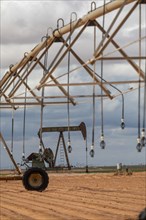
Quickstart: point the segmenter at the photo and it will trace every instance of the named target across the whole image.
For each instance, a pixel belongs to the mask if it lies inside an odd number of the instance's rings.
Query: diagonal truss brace
[[[104,7],[103,6],[96,9],[97,10],[92,11],[86,15],[81,18],[79,23],[79,21],[76,21],[72,22],[72,26],[75,26],[78,22],[77,28],[81,27],[83,25],[88,21],[90,20],[94,20],[99,17],[102,16],[104,11],[105,11],[105,12],[105,14],[117,9],[117,8],[121,7],[121,6],[125,0],[115,0],[111,2],[106,4],[105,6],[105,10],[104,9]],[[36,46],[27,56],[28,57],[23,58],[20,62],[16,64],[12,67],[12,71],[8,71],[4,76],[0,82],[0,88],[5,82],[12,74],[17,72],[17,70],[26,64],[30,58],[35,57],[39,54],[39,53],[46,45],[46,43],[42,42]],[[54,36],[57,37],[59,37],[69,32],[70,30],[70,24],[59,29],[59,34],[58,31],[55,31],[53,35],[49,36],[48,40],[47,41],[47,45],[50,45]],[[126,0],[126,4],[129,4],[136,1],[137,0]]]
[[[95,58],[98,58],[102,53],[111,41],[113,45],[117,48],[119,48],[119,46],[113,39],[114,37],[120,29],[124,24],[135,9],[139,3],[141,1],[137,1],[131,9],[120,23],[116,29],[111,36],[109,35],[107,36],[108,38],[107,42],[100,48],[98,48],[94,54]],[[128,59],[128,61],[140,76],[144,79],[144,73],[132,60]],[[100,30],[104,33],[106,33],[106,31],[101,27],[99,23],[96,22],[97,28],[98,26]],[[121,49],[118,51],[126,58],[128,58],[127,54]]]
[[[79,62],[79,63],[84,66],[83,67],[89,74],[93,79],[93,70],[87,65],[83,65],[84,63],[84,62],[75,52],[71,47],[70,51]],[[107,96],[111,99],[113,98],[110,93],[108,89],[103,85],[101,85],[101,83],[99,79],[95,76],[94,75],[94,79],[96,83],[100,86]],[[63,42],[65,43],[68,48],[69,46],[62,37]]]
[[[140,75],[144,80],[144,73],[139,67],[126,53],[123,49],[119,49],[120,48],[120,46],[114,41],[116,40],[111,39],[111,42],[115,47],[116,48],[120,50],[118,50],[125,59],[126,60],[130,63],[128,64],[132,64],[130,65],[135,69],[138,74],[140,74]],[[106,32],[100,24],[96,21],[95,22],[97,27],[105,34],[106,34]],[[110,36],[108,33],[107,38],[110,38]]]
[[[74,44],[83,32],[88,25],[89,25],[91,21],[88,21],[83,27],[71,43],[70,46],[67,42],[63,37],[60,37],[60,39],[63,43],[63,47],[64,45],[68,48],[66,50],[56,63],[52,68],[52,69],[48,71],[46,75],[41,79],[40,84],[38,87],[38,89],[39,89],[44,86],[45,86],[45,84],[48,79],[48,78],[52,76],[52,74],[63,59],[69,50],[71,52],[78,61],[89,74],[92,78],[93,76],[93,70],[87,65],[83,65],[84,64],[84,61],[76,54],[72,48]],[[102,86],[98,78],[95,75],[94,79],[95,77],[95,82],[96,82],[101,86],[103,90],[110,99],[112,99],[112,95],[111,97],[109,90],[103,85]],[[56,59],[58,57],[55,57],[55,61]]]
[[[76,105],[76,102],[74,100],[67,92],[57,80],[58,79],[54,79],[56,78],[51,75],[50,77],[62,92],[66,97],[69,97],[70,102],[74,105]],[[39,65],[42,67],[44,71],[47,71],[44,65],[39,61]]]

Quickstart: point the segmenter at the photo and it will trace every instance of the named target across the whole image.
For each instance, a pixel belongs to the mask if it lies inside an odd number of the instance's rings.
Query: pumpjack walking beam
[[[44,133],[45,132],[61,132],[68,131],[68,127],[64,126],[65,127],[61,126],[63,127],[41,127],[43,128],[39,130],[38,135],[40,139],[40,132]],[[71,131],[81,131],[82,135],[85,141],[87,137],[86,126],[84,122],[81,122],[79,126],[70,126],[69,129]]]

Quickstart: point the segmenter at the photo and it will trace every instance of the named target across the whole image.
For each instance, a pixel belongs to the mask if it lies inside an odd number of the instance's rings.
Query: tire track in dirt
[[[18,216],[22,220],[30,220],[34,219],[39,220],[91,220],[135,220],[137,215],[143,208],[145,197],[143,193],[145,189],[145,174],[139,174],[131,178],[113,178],[109,175],[80,175],[52,174],[50,179],[52,179],[46,191],[42,192],[26,191],[23,187],[21,181],[7,182],[0,182],[1,202],[1,212],[0,217],[5,220],[13,220],[13,216]]]
[[[123,205],[121,202],[111,199],[109,203],[109,201],[104,199],[104,198],[101,199],[100,195],[98,198],[96,195],[96,198],[94,196],[94,200],[96,199],[96,203],[95,201],[92,201],[93,200],[92,197],[86,197],[81,195],[77,196],[69,195],[65,194],[65,195],[59,197],[59,200],[63,202],[63,201],[67,201],[69,204],[70,198],[71,196],[72,200],[72,203],[76,203],[77,206],[79,202],[80,206],[80,207],[85,208],[88,206],[89,209],[89,204],[92,204],[92,206],[91,208],[93,212],[93,209],[97,209],[97,205],[98,207],[98,209],[102,207],[104,203],[104,208],[106,207],[108,209],[112,210],[112,215],[115,208],[116,206],[116,213],[119,209],[121,213],[127,211],[132,213],[135,212],[136,214],[139,209],[138,208],[134,210],[133,209],[129,203],[125,200],[123,203]],[[51,197],[51,201],[54,200],[55,195],[54,193],[54,196],[49,196],[49,198]],[[141,205],[138,207],[141,208]],[[80,201],[79,199],[80,196]],[[126,203],[124,202],[126,201]],[[137,204],[136,202],[135,204]],[[103,209],[102,210],[103,212]]]
[[[100,200],[107,200],[107,198],[111,200],[109,201],[117,202],[118,199],[118,202],[122,203],[126,204],[125,203],[129,204],[128,199],[130,199],[132,203],[136,204],[137,205],[142,205],[144,203],[145,199],[145,195],[143,194],[144,195],[139,195],[139,197],[137,197],[137,195],[132,194],[132,197],[130,193],[127,194],[129,194],[128,197],[126,193],[125,192],[123,196],[123,192],[117,192],[117,194],[114,190],[114,193],[110,192],[111,193],[106,192],[108,193],[103,193],[103,191],[98,190],[93,192],[88,189],[89,190],[85,189],[84,191],[84,187],[80,189],[79,190],[78,188],[79,192],[75,192],[74,190],[75,189],[69,190],[73,192],[67,193],[66,192],[66,196],[68,193],[68,196],[76,196],[78,194],[79,198],[80,197],[92,198],[93,195],[95,199],[103,198]]]
[[[21,219],[22,214],[24,217],[25,215],[24,220],[29,219],[29,220],[32,219],[40,220],[44,219],[48,219],[48,216],[51,219],[56,220],[61,219],[59,220],[63,220],[65,219],[61,217],[61,214],[54,210],[50,208],[47,209],[49,210],[48,212],[44,209],[39,206],[39,209],[35,204],[35,202],[32,206],[32,203],[27,203],[27,206],[23,200],[23,202],[22,206],[21,204],[20,206],[20,202],[15,201],[15,203],[11,200],[6,200],[8,199],[2,201],[4,201],[4,205],[3,203],[2,208],[8,209],[10,211],[14,211],[15,213],[15,220],[18,219]],[[19,207],[17,210],[16,206]],[[20,218],[19,217],[20,215]]]
[[[82,208],[85,209],[85,207],[88,211],[88,215],[89,213],[91,217],[94,213],[95,212],[96,217],[97,215],[98,214],[98,215],[101,213],[103,216],[102,212],[103,214],[103,210],[104,209],[100,210],[100,212],[99,214],[99,209],[96,208],[98,207],[94,207],[93,204],[90,209],[89,207],[88,200],[86,205],[84,205],[84,208],[81,204],[80,202],[80,207],[79,209],[78,206],[79,204],[75,204],[74,206],[73,202],[70,203],[68,208],[70,211],[70,207],[72,207],[71,209],[73,210],[74,208],[74,214],[76,210],[79,211],[81,211],[80,208],[82,209]],[[57,205],[57,207],[60,207],[60,205],[62,209],[67,208],[65,202],[66,200],[61,201],[65,203],[64,204],[62,207],[60,201],[58,204],[56,200],[55,200],[53,204],[52,204],[52,200],[51,198],[51,203],[48,204],[49,205],[50,208],[50,205],[54,205],[52,206]],[[24,196],[24,199],[21,195],[21,199],[23,199],[24,201],[25,197]],[[36,207],[38,205],[34,203]],[[9,196],[7,200],[9,201]],[[11,198],[13,195],[10,195]],[[67,203],[69,203],[68,200]],[[45,203],[46,205],[47,205],[47,203]],[[97,214],[97,210],[98,210],[98,212]],[[24,202],[23,205],[24,207]],[[76,201],[74,202],[76,203]],[[5,198],[6,200],[6,197]],[[105,210],[105,207],[104,208]],[[86,216],[86,213],[85,214]]]
[[[51,217],[51,218],[59,220],[58,219],[58,218],[63,220],[64,219],[64,215],[62,218],[61,215],[62,213],[59,211],[60,207],[57,212],[57,210],[54,205],[56,204],[51,205],[51,203],[49,203],[49,206],[46,206],[47,204],[45,203],[41,203],[41,200],[37,201],[36,201],[32,199],[27,200],[27,194],[26,196],[18,198],[15,198],[15,206],[19,206],[19,210],[18,208],[17,211],[15,207],[16,212],[20,214],[23,213],[25,213],[27,217],[30,212],[33,218],[34,216],[34,219],[42,219],[46,218],[46,220],[48,216],[48,212]],[[14,209],[13,204],[14,204],[11,198],[14,195],[10,195],[10,196],[3,198],[3,202],[9,206],[7,207],[12,207],[12,211]],[[20,204],[20,200],[21,198],[21,200],[23,204],[21,206]],[[33,207],[32,205],[33,202]],[[37,217],[36,214],[37,212]],[[43,205],[45,204],[45,206]],[[36,218],[35,217],[36,215]]]
[[[71,201],[69,205],[67,201],[67,205],[65,202],[65,200],[63,200],[64,203],[59,202],[55,199],[51,199],[51,201],[49,202],[44,201],[45,203],[45,207],[47,204],[49,208],[46,209],[50,211],[50,208],[52,208],[56,207],[55,211],[58,212],[58,210],[60,210],[59,214],[60,218],[62,214],[61,211],[63,211],[63,219],[80,219],[79,217],[79,213],[81,213],[81,219],[89,219],[92,215],[94,219],[97,215],[102,217],[103,216],[103,212],[96,209],[93,209],[93,207],[90,208],[87,206],[82,207],[81,204],[75,204],[72,202]],[[33,205],[35,205],[35,208],[39,208],[39,210],[42,209],[43,203],[41,206],[41,204],[37,202],[33,202]],[[11,194],[10,197],[5,197],[3,201],[5,200],[5,203],[9,204],[13,203],[10,200],[10,199],[12,196]],[[32,204],[30,200],[29,203],[27,202],[23,202],[23,208],[27,206]],[[15,200],[15,205],[19,205],[19,198],[18,198],[16,199]],[[83,211],[85,212],[83,213],[82,212],[83,208],[85,208],[87,209]],[[43,213],[47,212],[46,211],[44,208]],[[23,200],[24,201],[25,197],[21,197]],[[69,213],[70,213],[70,215],[66,214]],[[89,216],[89,217],[86,216],[90,215]],[[65,218],[64,216],[65,214]]]
[[[1,209],[1,213],[3,214],[3,218],[2,219],[4,220],[9,219],[10,216],[11,220],[16,220],[16,214],[16,212],[12,210],[9,209],[11,208],[6,208],[2,206]],[[18,216],[19,216],[19,218],[17,217],[17,219],[26,220],[26,219],[28,216],[27,216],[23,214],[21,214],[17,215]],[[33,220],[34,219],[29,216],[29,219],[29,220]]]
[[[55,199],[53,199],[57,197],[53,197],[53,198],[49,196],[49,200],[52,201],[48,203],[48,198],[44,198],[44,195],[40,194],[39,197],[42,197],[45,204],[46,205],[48,204],[49,207],[52,206],[54,207],[56,205],[57,207],[61,207],[61,209],[66,209],[70,210],[70,207],[72,207],[72,211],[73,209],[75,214],[75,211],[82,211],[79,209],[85,209],[85,207],[87,211],[90,216],[95,214],[94,218],[96,215],[97,217],[97,209],[102,214],[106,207],[106,213],[107,211],[107,210],[111,210],[111,211],[107,213],[112,215],[115,213],[117,216],[117,211],[121,213],[119,214],[123,214],[122,211],[123,211],[121,206],[121,208],[118,208],[116,205],[116,209],[114,212],[115,206],[115,204],[108,205],[110,204],[108,203],[104,203],[104,207],[102,209],[102,205],[100,205],[100,203],[103,204],[103,200],[102,203],[99,199],[98,203],[93,202],[88,199],[85,203],[85,201],[81,202],[82,201],[78,202],[77,203],[78,199],[74,200],[72,199],[71,203],[67,198],[66,200],[66,193],[64,198],[60,198],[59,201]],[[9,202],[11,197],[13,197],[13,193],[10,193],[8,197],[5,195],[6,202]],[[35,206],[36,207],[41,207],[40,203],[34,202],[30,200],[29,202],[31,206],[32,202]],[[21,194],[21,199],[27,201],[27,200],[26,196]],[[18,201],[17,201],[19,205],[19,198],[17,198]],[[25,204],[25,202],[23,202],[23,207]],[[126,210],[124,208],[124,214]],[[58,214],[61,216],[61,213]],[[15,202],[16,204],[16,200],[15,198]],[[27,205],[29,205],[28,202],[27,203]],[[60,204],[64,204],[63,206]],[[131,210],[126,209],[129,211]],[[81,205],[80,206],[80,207],[77,206]],[[86,212],[85,215],[87,214]],[[67,206],[66,204],[67,202]],[[97,207],[98,205],[98,209]],[[45,210],[44,211],[45,213]],[[98,214],[99,216],[99,213]]]

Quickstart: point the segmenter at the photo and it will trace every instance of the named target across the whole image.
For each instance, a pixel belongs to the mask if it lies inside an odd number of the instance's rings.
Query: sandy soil
[[[26,191],[21,181],[0,181],[0,219],[3,220],[9,219],[14,220],[30,220],[34,219],[39,220],[88,220],[92,219],[99,220],[133,220],[137,219],[138,214],[146,205],[146,172],[135,173],[131,176],[115,176],[112,174],[77,174],[67,173],[49,174],[50,182],[48,187],[44,192]]]

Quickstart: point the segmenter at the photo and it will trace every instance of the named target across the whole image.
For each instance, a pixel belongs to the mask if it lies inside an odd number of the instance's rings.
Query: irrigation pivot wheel
[[[22,181],[23,181],[23,184],[26,189],[29,190],[44,191],[47,187],[49,182],[49,178],[47,173],[42,169],[37,167],[33,167],[29,169],[24,173]]]

